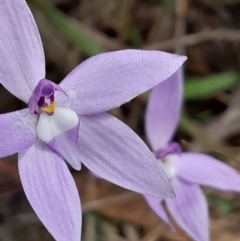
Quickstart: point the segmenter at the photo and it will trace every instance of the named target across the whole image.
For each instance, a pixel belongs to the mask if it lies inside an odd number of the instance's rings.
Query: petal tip
[[[183,62],[184,62],[189,58],[187,56],[181,56]]]

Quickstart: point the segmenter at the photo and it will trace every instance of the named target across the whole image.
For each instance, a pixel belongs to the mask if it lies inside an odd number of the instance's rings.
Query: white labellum
[[[171,155],[167,155],[164,159],[165,160],[159,159],[159,161],[161,166],[168,179],[170,179],[174,177],[175,175],[176,177],[176,162],[177,162],[179,158],[178,155],[174,154],[169,154]]]
[[[37,125],[37,136],[44,142],[48,142],[52,140],[52,139],[60,134],[65,132],[71,129],[77,125],[79,120],[77,115],[73,110],[59,107],[56,107],[53,115],[49,115],[44,112],[40,114],[39,119]]]

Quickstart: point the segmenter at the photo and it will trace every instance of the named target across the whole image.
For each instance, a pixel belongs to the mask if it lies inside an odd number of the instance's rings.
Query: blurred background
[[[47,65],[47,78],[58,83],[77,65],[89,57],[102,52],[130,48],[163,50],[187,55],[188,59],[185,65],[185,106],[175,139],[180,142],[184,150],[208,153],[227,163],[240,171],[240,30],[240,0],[27,0],[37,22],[45,50]],[[171,233],[161,220],[157,218],[146,204],[141,195],[125,190],[103,180],[98,180],[89,173],[84,167],[79,173],[72,170],[81,197],[83,212],[83,241],[182,241],[191,240],[178,228],[176,233]],[[0,241],[48,241],[53,240],[32,210],[24,194],[19,177],[17,165],[17,155],[0,160]],[[238,194],[219,192],[209,188],[204,189],[208,199],[211,217],[211,236],[213,241],[240,241],[240,198]],[[112,110],[111,113],[126,123],[146,141],[143,130],[145,109],[148,98],[148,92],[117,109]],[[0,85],[0,114],[24,108],[24,104],[13,96]]]

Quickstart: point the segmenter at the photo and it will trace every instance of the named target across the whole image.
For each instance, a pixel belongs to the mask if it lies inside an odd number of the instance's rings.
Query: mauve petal
[[[23,110],[17,111],[0,115],[0,158],[6,156],[11,155],[25,149],[29,147],[34,143],[36,135],[36,128],[37,116],[33,116],[29,114],[28,108]]]
[[[183,77],[182,68],[181,68],[169,78],[165,81],[156,86],[152,91],[149,99],[146,111],[145,120],[145,128],[146,134],[151,145],[153,150],[155,151],[160,148],[163,148],[171,139],[174,133],[178,123],[180,115],[183,98]]]
[[[236,170],[232,168],[220,161],[215,158],[205,154],[197,153],[183,153],[180,155],[180,159],[177,165],[177,170],[178,176],[187,181],[198,184],[213,187],[221,190],[228,191],[233,191],[240,192],[240,175]]]
[[[77,189],[75,183],[67,166],[63,159],[49,149],[43,143],[39,144],[37,143],[27,150],[19,153],[19,171],[23,187],[27,197],[30,203],[38,216],[48,230],[57,241],[68,241],[66,240],[76,241],[80,241],[81,225],[81,212],[80,201]]]
[[[168,208],[172,216],[183,230],[191,237],[196,241],[209,241],[209,237],[208,208],[207,204],[206,199],[201,189],[198,185],[185,183],[179,179],[175,178],[171,182],[176,195],[176,199],[169,199],[165,200]]]
[[[174,195],[172,188],[168,181],[159,164],[152,153],[141,139],[126,125],[114,117],[106,113],[90,116],[80,116],[80,126],[78,145],[79,156],[82,163],[87,166],[90,170],[98,176],[108,180],[113,183],[139,193],[162,198],[173,197]]]
[[[1,48],[0,55],[1,55],[0,62],[0,83],[6,87],[10,92],[20,99],[27,103],[31,95],[34,88],[39,80],[45,77],[45,59],[41,39],[37,27],[30,10],[24,0],[0,0],[0,30],[1,28],[0,41]]]
[[[169,219],[167,214],[163,207],[162,203],[162,199],[157,198],[149,196],[143,195],[145,196],[143,196],[148,204],[157,216],[161,218],[169,227],[173,232],[175,230]]]
[[[81,169],[81,163],[77,149],[77,142],[79,131],[79,123],[78,125],[71,129],[65,132],[60,134],[54,138],[50,141],[46,143],[45,144],[64,158],[74,169],[79,170]]]
[[[67,97],[62,96],[61,103],[66,107],[70,107],[79,114],[88,115],[100,113],[118,107],[124,103],[129,101],[138,95],[152,88],[169,77],[178,70],[186,59],[186,57],[158,51],[134,50],[123,50],[100,54],[89,59],[78,66],[66,77],[60,85],[66,92],[68,95],[68,100],[64,99]]]

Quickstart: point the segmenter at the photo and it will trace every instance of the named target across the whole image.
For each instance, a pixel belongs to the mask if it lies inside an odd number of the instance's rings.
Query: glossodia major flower
[[[181,110],[183,95],[183,77],[181,69],[166,81],[157,86],[152,90],[147,107],[145,118],[145,128],[147,136],[155,155],[172,185],[177,198],[164,200],[167,208],[171,215],[185,232],[195,241],[209,241],[209,219],[208,206],[204,195],[200,187],[202,185],[212,187],[220,190],[227,191],[240,192],[240,177],[239,173],[220,161],[208,155],[197,153],[182,152],[178,143],[170,142],[178,122]],[[173,229],[173,227],[162,205],[163,199],[153,197],[145,196],[146,200],[155,213],[167,224]]]
[[[19,152],[19,172],[24,190],[29,201],[39,218],[57,241],[79,241],[81,230],[81,214],[80,201],[76,186],[64,159],[75,169],[80,170],[82,163],[99,176],[125,188],[141,193],[165,198],[174,196],[173,191],[160,166],[148,148],[133,131],[121,122],[106,112],[111,109],[117,107],[144,92],[168,78],[182,65],[186,58],[158,51],[149,51],[127,50],[101,54],[91,58],[78,66],[58,85],[45,78],[45,59],[41,40],[33,16],[24,0],[0,0],[0,54],[0,83],[14,95],[28,104],[28,108],[18,111],[0,115],[0,158]]]

